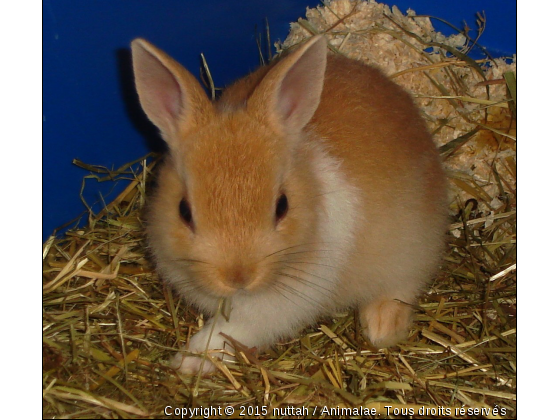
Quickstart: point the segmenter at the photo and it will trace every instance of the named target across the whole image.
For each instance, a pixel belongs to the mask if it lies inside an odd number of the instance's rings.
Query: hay
[[[504,61],[473,62],[458,51],[466,37],[426,54],[427,45],[449,41],[427,29],[428,20],[419,21],[382,6],[380,16],[372,16],[377,3],[358,3],[342,0],[308,11],[308,19],[294,26],[283,49],[300,41],[312,31],[326,32],[334,49],[349,55],[365,48],[358,43],[380,33],[401,58],[412,54],[414,60],[387,72],[415,93],[439,144],[455,188],[448,248],[439,273],[418,305],[409,340],[385,351],[372,348],[360,333],[353,313],[338,313],[303,331],[300,336],[257,354],[237,343],[237,364],[215,362],[219,372],[209,377],[182,377],[166,365],[170,356],[202,326],[205,320],[162,285],[146,256],[141,213],[155,161],[151,155],[114,172],[88,166],[100,181],[131,180],[127,188],[99,214],[90,213],[87,227],[70,230],[63,238],[49,238],[43,246],[43,416],[74,418],[124,418],[163,417],[176,409],[192,409],[187,415],[200,418],[207,414],[224,418],[227,405],[250,417],[329,417],[322,407],[337,408],[333,417],[363,416],[374,410],[383,417],[460,417],[511,418],[516,414],[516,268],[515,113],[516,103],[514,69]],[[357,27],[361,12],[371,31]],[[351,414],[343,408],[362,407]]]

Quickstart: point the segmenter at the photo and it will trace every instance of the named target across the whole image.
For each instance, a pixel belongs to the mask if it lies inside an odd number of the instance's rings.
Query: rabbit
[[[166,54],[142,38],[132,41],[133,72],[140,104],[169,147],[158,174],[156,189],[149,199],[146,221],[148,244],[160,276],[188,302],[212,317],[169,364],[184,374],[208,373],[216,368],[207,355],[226,357],[229,337],[249,348],[263,349],[340,309],[357,309],[365,335],[376,348],[389,347],[408,337],[415,299],[437,270],[443,248],[447,221],[447,187],[438,151],[410,95],[375,68],[328,51],[327,38],[316,35],[292,52],[229,86],[217,101],[212,102],[194,76]],[[219,302],[227,302],[228,314],[218,311]]]

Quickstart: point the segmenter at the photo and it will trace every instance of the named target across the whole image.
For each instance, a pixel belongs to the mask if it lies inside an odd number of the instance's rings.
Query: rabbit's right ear
[[[175,135],[182,125],[193,126],[204,122],[213,112],[213,107],[206,93],[193,75],[165,53],[143,39],[136,39],[131,43],[135,82],[141,105],[148,117],[160,130],[164,138],[168,143],[175,141]],[[172,147],[176,145],[168,144]]]

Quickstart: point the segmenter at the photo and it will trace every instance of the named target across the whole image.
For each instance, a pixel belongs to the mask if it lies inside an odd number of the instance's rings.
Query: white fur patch
[[[360,201],[360,191],[348,182],[345,175],[340,168],[341,162],[330,155],[320,147],[316,147],[314,159],[312,163],[314,167],[314,173],[318,174],[318,178],[321,184],[320,191],[324,200],[324,212],[319,223],[322,228],[320,233],[322,242],[329,244],[329,249],[336,249],[338,258],[336,265],[339,270],[335,273],[330,274],[338,280],[339,271],[344,265],[355,244],[355,230],[358,224]]]

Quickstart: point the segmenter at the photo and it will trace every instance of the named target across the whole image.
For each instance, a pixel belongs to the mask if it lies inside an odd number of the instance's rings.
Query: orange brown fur
[[[359,307],[367,336],[375,345],[390,345],[404,337],[411,317],[410,305],[437,267],[446,223],[447,198],[444,177],[436,149],[409,95],[373,68],[337,55],[327,55],[325,39],[315,38],[295,52],[232,85],[214,105],[200,93],[202,89],[183,68],[145,41],[134,41],[133,50],[138,92],[144,108],[171,148],[160,174],[155,194],[151,197],[147,235],[161,275],[190,302],[212,314],[220,297],[230,298],[232,309],[230,320],[217,319],[216,329],[250,347],[264,347],[337,308]],[[200,353],[210,338],[211,349],[222,348],[225,339],[210,335],[208,326],[192,338],[188,350]],[[201,365],[200,359],[178,355],[172,363],[184,372],[196,371]],[[192,211],[192,226],[184,223],[177,208],[182,199]],[[282,193],[290,204],[285,217],[278,219],[274,212]]]

